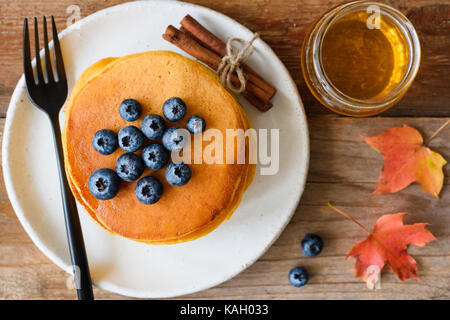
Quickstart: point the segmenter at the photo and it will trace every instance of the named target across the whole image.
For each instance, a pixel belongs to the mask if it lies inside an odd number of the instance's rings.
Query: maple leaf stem
[[[430,137],[427,141],[426,144],[427,145],[447,126],[450,122],[450,120],[447,120],[444,124],[439,127]]]
[[[371,233],[365,226],[358,222],[358,221],[347,214],[340,210],[335,207],[329,202],[328,205],[330,208],[342,215],[349,220],[353,222],[359,226],[370,235]]]

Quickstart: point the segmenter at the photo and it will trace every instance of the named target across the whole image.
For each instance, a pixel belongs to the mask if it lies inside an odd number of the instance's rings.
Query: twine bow
[[[259,38],[259,34],[255,33],[251,40],[247,42],[245,40],[238,38],[232,38],[228,39],[226,46],[227,54],[223,57],[221,62],[218,68],[217,72],[220,78],[221,83],[235,93],[241,93],[245,90],[246,86],[247,80],[243,71],[240,65],[242,62],[251,56],[254,50],[252,45],[255,40]],[[240,83],[240,87],[234,86],[231,80],[231,76],[236,72]],[[245,45],[242,49],[238,51],[232,47],[232,42],[238,42]]]

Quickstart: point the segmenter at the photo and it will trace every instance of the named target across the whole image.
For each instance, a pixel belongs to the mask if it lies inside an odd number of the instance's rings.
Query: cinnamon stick
[[[165,34],[163,34],[163,38],[199,60],[203,62],[213,69],[217,71],[218,67],[221,62],[221,58],[214,52],[200,45],[196,40],[185,33],[182,32],[170,24],[166,30]],[[251,93],[248,96],[256,98],[262,102],[255,106],[262,111],[266,111],[269,106],[270,95],[260,88],[249,81],[247,81],[245,92]],[[238,77],[232,74],[231,80],[234,85],[239,86],[240,84]]]
[[[247,101],[257,108],[259,110],[262,112],[263,112],[267,111],[273,107],[273,104],[269,101],[262,101],[257,98],[251,93],[249,91],[245,91],[241,93]]]
[[[196,20],[190,15],[186,15],[180,22],[181,26],[190,34],[194,36],[202,45],[218,54],[221,58],[226,55],[226,44],[220,39],[203,26]],[[247,74],[249,81],[250,81],[268,93],[271,99],[274,96],[277,90],[275,87],[265,80],[259,75],[250,67],[244,63],[240,65]]]
[[[181,26],[183,27],[192,34],[202,43],[222,57],[226,55],[226,44],[220,39],[207,29],[201,25],[198,21],[188,14],[180,22]]]
[[[252,83],[266,92],[268,97],[269,97],[267,101],[271,99],[276,92],[276,89],[268,86],[265,81],[258,75],[249,72],[250,69],[253,73],[254,71],[249,67],[247,65],[241,64],[241,66],[244,70],[246,73],[245,75],[248,81]],[[206,44],[201,42],[200,39],[199,39],[185,28],[182,25],[179,30],[184,33],[188,35],[198,42],[201,45],[205,48],[206,48],[212,51]]]

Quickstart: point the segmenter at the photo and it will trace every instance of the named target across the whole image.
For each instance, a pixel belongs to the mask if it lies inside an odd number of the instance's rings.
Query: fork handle
[[[67,178],[65,168],[61,132],[58,117],[54,119],[51,118],[54,140],[57,153],[57,161],[58,165],[61,191],[64,213],[66,229],[71,259],[77,291],[78,299],[81,300],[94,300],[92,285],[87,257],[83,237],[78,213],[75,200],[71,192]]]

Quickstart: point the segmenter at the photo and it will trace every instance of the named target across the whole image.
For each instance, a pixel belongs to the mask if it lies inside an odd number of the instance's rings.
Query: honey
[[[302,71],[307,85],[314,96],[326,107],[338,113],[353,116],[368,116],[380,113],[396,104],[404,95],[414,79],[418,71],[420,60],[420,44],[415,29],[405,16],[397,10],[387,5],[371,1],[354,1],[337,6],[319,18],[313,25],[307,34],[303,43],[302,52]],[[374,7],[377,16],[374,20]]]
[[[366,24],[369,14],[365,12],[355,12],[346,16],[331,26],[326,33],[323,40],[321,54],[323,69],[330,82],[340,91],[351,98],[365,100],[385,96],[390,92],[402,81],[408,66],[408,45],[405,38],[399,28],[387,16],[380,19],[379,28],[369,29]]]

